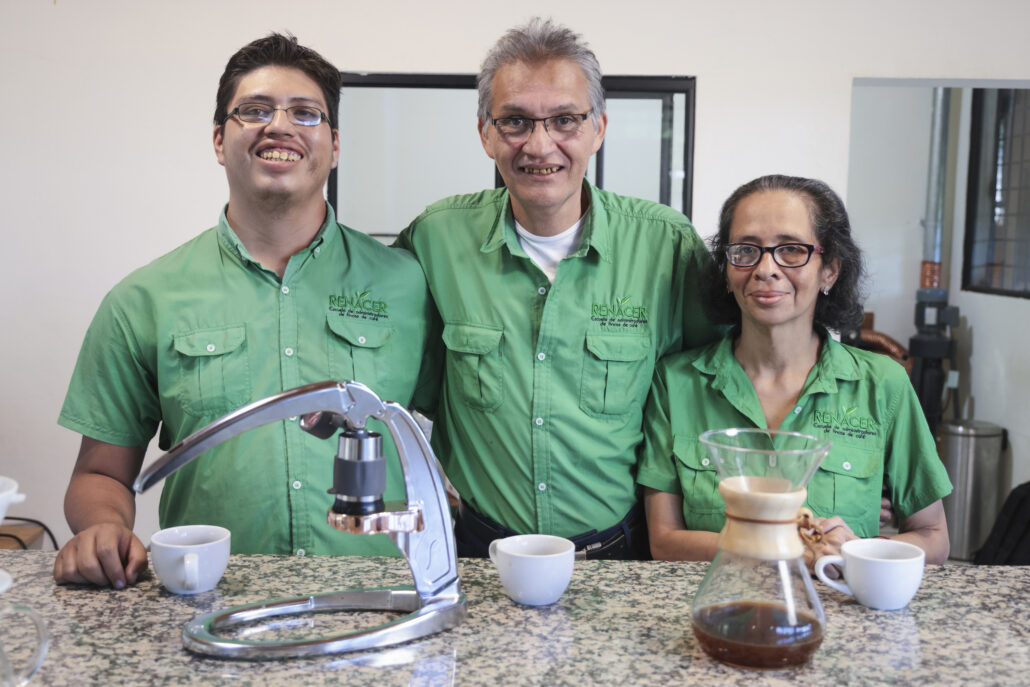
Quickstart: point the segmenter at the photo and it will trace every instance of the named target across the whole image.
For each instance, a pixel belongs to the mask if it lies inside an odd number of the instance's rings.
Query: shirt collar
[[[251,255],[230,225],[227,219],[227,203],[221,211],[216,231],[220,245],[245,263],[261,266]],[[314,252],[316,248],[320,249],[323,244],[334,235],[334,232],[327,232],[328,227],[336,225],[335,214],[331,205],[326,202],[326,217],[318,232],[307,248],[298,255],[302,255],[306,258]]]
[[[606,213],[602,211],[602,206],[599,191],[584,178],[583,183],[583,192],[590,195],[590,205],[583,219],[583,225],[578,246],[570,257],[583,257],[592,248],[608,263],[611,259],[611,237]],[[505,245],[514,256],[527,257],[519,242],[511,207],[509,193],[505,188],[500,200],[504,211],[498,213],[496,220],[481,248],[482,253],[490,253]]]
[[[814,378],[810,379],[809,385],[805,392],[811,393],[818,392],[834,393],[838,390],[837,381],[858,381],[861,377],[857,362],[852,354],[846,347],[822,330],[821,335],[823,343]]]
[[[821,392],[833,393],[837,391],[837,381],[858,381],[861,377],[856,360],[847,348],[827,334],[825,330],[819,330],[823,343],[819,358],[802,395]],[[716,345],[712,346],[694,360],[693,366],[702,373],[714,376],[711,387],[716,391],[727,387],[731,393],[739,393],[743,391],[742,382],[748,378],[735,373],[741,369],[733,354],[733,342],[739,330],[735,327],[725,335]]]

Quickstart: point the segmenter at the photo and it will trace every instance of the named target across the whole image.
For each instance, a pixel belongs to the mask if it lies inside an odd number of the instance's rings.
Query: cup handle
[[[824,570],[827,565],[834,564],[844,566],[844,560],[842,556],[836,555],[827,555],[819,558],[814,567],[815,573],[820,580],[827,585],[841,592],[850,596],[854,596],[852,590],[844,583],[829,579],[825,574]]]
[[[186,553],[183,559],[185,574],[185,587],[189,590],[196,590],[199,586],[199,561],[197,553]]]
[[[32,620],[35,626],[38,642],[34,653],[25,670],[13,676],[13,668],[5,661],[6,667],[5,674],[11,674],[13,678],[11,684],[19,685],[25,684],[40,667],[47,653],[49,645],[49,639],[44,622],[41,616],[30,608],[19,605],[12,605],[0,610],[0,616],[8,614],[18,613],[26,615]]]
[[[497,565],[496,552],[497,544],[499,540],[494,540],[490,542],[488,549],[489,558]]]

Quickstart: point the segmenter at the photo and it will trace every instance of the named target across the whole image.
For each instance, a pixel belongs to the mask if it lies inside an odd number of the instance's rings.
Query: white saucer
[[[0,593],[4,592],[11,586],[12,582],[12,578],[10,574],[3,570],[0,570]]]

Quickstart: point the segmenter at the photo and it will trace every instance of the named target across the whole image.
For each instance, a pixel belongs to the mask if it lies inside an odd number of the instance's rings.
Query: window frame
[[[1013,88],[972,88],[972,95],[965,217],[966,224],[963,246],[963,257],[961,287],[963,291],[1022,298],[1030,298],[1030,284],[1023,290],[1001,288],[974,284],[972,276],[974,269],[981,266],[973,264],[973,256],[979,232],[988,231],[988,239],[993,245],[996,240],[988,228],[978,227],[977,219],[983,199],[980,195],[982,157],[985,153],[984,146],[985,133],[983,129],[986,124],[992,127],[991,140],[995,143],[990,169],[996,169],[998,161],[998,147],[997,142],[998,118],[993,122],[985,122],[986,91],[1007,91],[1024,90]],[[1023,145],[1030,145],[1030,134],[1022,134],[1024,138]],[[1030,174],[1030,162],[1023,161],[1022,167]],[[1023,241],[1030,244],[1030,227],[1028,227],[1028,235]],[[1030,259],[1022,267],[1030,271]]]
[[[690,218],[692,212],[695,130],[696,78],[687,76],[619,76],[602,76],[606,99],[658,99],[662,101],[662,125],[663,131],[661,148],[660,189],[661,202],[669,205],[671,184],[673,105],[673,95],[680,93],[685,94],[684,113],[684,175],[682,195],[683,214]],[[476,75],[448,73],[393,73],[343,72],[341,88],[367,87],[382,88],[476,89]],[[327,198],[334,211],[338,211],[338,173],[336,167],[329,173]],[[596,186],[603,188],[604,145],[596,155]],[[503,187],[503,181],[495,168],[495,188]],[[338,117],[344,121],[342,97]]]

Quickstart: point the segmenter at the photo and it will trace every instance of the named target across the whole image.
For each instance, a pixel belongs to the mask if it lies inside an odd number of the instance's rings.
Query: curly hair
[[[341,83],[340,71],[317,52],[298,43],[296,36],[273,33],[265,37],[255,40],[238,50],[228,61],[219,82],[214,119],[216,125],[222,124],[228,113],[229,104],[235,93],[240,80],[250,72],[266,66],[278,66],[299,69],[319,86],[328,108],[327,116],[331,127],[336,129]]]
[[[809,208],[811,223],[818,243],[825,249],[820,258],[825,262],[840,259],[840,270],[836,281],[828,295],[818,293],[813,323],[843,333],[857,330],[862,323],[864,295],[862,288],[864,277],[863,255],[852,237],[850,221],[844,205],[839,196],[824,182],[814,179],[782,175],[767,175],[746,183],[735,190],[725,202],[720,213],[719,232],[709,241],[713,257],[712,272],[704,282],[704,301],[707,314],[713,322],[740,325],[741,311],[734,295],[726,290],[728,261],[725,253],[735,212],[740,202],[752,194],[770,191],[785,191],[799,195]]]

